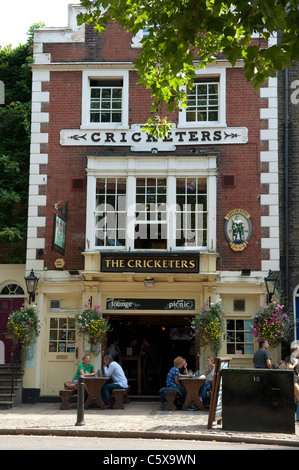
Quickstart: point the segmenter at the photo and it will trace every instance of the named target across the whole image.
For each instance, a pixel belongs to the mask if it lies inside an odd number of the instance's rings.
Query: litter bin
[[[225,369],[221,372],[222,378],[222,426],[224,430],[247,431],[258,431],[276,433],[295,433],[295,409],[293,379],[293,371],[285,370],[263,369]]]

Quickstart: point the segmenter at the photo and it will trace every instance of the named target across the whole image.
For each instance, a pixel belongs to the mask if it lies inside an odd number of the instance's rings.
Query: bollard
[[[77,419],[76,426],[80,426],[85,425],[84,418],[84,377],[81,375],[79,375],[78,380],[78,387],[77,406]]]

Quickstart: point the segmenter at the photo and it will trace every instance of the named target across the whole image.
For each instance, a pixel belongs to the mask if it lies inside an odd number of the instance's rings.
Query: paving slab
[[[7,410],[0,410],[0,435],[15,434],[85,436],[134,438],[211,440],[226,442],[236,442],[261,443],[299,447],[299,423],[295,425],[295,434],[224,431],[221,424],[215,422],[210,430],[207,426],[209,414],[208,410],[202,411],[194,409],[171,411],[161,410],[159,402],[133,402],[126,404],[124,410],[90,408],[84,411],[83,421],[79,422],[76,405],[70,410],[60,410],[60,403],[52,403],[23,404]]]

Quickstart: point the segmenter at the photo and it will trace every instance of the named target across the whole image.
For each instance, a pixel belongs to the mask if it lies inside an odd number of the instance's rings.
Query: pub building
[[[270,270],[276,274],[279,270],[279,242],[277,136],[277,81],[272,77],[258,92],[246,81],[241,61],[234,68],[220,56],[213,65],[197,71],[194,87],[188,96],[187,108],[171,114],[172,130],[164,139],[157,139],[141,130],[150,115],[151,93],[139,85],[133,61],[140,55],[142,31],[135,38],[115,23],[110,23],[101,36],[89,25],[77,26],[76,16],[81,9],[79,5],[69,5],[68,27],[37,29],[34,34],[34,51],[32,95],[32,126],[26,275],[32,271],[39,278],[35,298],[41,324],[41,333],[36,343],[33,357],[27,365],[24,377],[24,401],[37,400],[43,397],[57,397],[66,380],[71,380],[89,345],[75,330],[75,317],[88,302],[93,306],[98,305],[112,326],[102,353],[117,339],[133,395],[154,395],[165,382],[167,373],[177,355],[185,356],[189,369],[202,371],[211,352],[207,349],[199,350],[191,331],[191,321],[202,305],[221,301],[225,315],[225,329],[220,356],[231,357],[231,365],[238,368],[251,367],[253,355],[258,346],[250,332],[251,317],[265,301],[265,278]],[[139,359],[140,348],[146,339],[154,355],[146,375],[144,362]],[[102,360],[101,356],[91,358],[96,369],[100,369]],[[280,350],[271,350],[273,361],[280,359]]]

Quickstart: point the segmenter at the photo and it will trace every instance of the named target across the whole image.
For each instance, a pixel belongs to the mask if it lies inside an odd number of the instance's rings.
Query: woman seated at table
[[[203,403],[204,405],[208,405],[209,401],[207,396],[207,392],[212,390],[212,385],[214,377],[215,368],[215,364],[214,357],[208,357],[207,360],[207,365],[204,370],[203,374],[208,378],[202,386],[199,393],[200,399]]]
[[[80,364],[79,365],[75,375],[72,381],[73,382],[78,382],[78,378],[80,374],[81,375],[85,377],[90,376],[94,376],[95,374],[94,367],[91,363],[91,359],[89,355],[85,355],[82,360],[82,363]]]
[[[110,355],[106,355],[103,360],[104,366],[104,371],[105,377],[111,377],[111,382],[105,383],[101,389],[101,393],[102,399],[107,409],[108,408],[112,408],[111,397],[110,399],[110,394],[113,389],[119,389],[121,388],[126,389],[128,386],[128,382],[124,372],[120,364],[113,360],[113,359]]]
[[[183,368],[185,364],[185,359],[180,356],[174,359],[174,365],[169,371],[167,375],[166,387],[161,388],[159,392],[160,394],[160,403],[163,404],[166,402],[164,395],[164,391],[176,391],[179,396],[178,400],[180,405],[182,405],[186,398],[186,390],[184,386],[179,382],[179,377],[186,377],[186,375],[180,374],[179,369]]]

